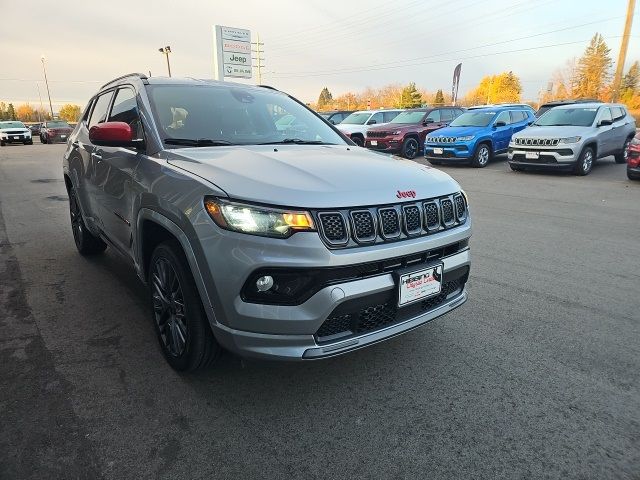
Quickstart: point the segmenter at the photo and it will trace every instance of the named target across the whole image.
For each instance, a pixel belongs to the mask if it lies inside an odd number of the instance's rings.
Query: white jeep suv
[[[374,110],[356,111],[344,119],[341,123],[335,126],[355,143],[359,146],[364,146],[364,141],[366,132],[370,125],[380,125],[385,124],[394,119],[397,115],[403,111],[402,109],[396,109],[392,110]]]

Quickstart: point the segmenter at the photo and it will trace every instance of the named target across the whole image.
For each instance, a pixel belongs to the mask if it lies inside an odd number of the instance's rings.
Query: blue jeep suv
[[[475,167],[485,167],[493,155],[506,152],[513,134],[525,128],[536,119],[532,110],[523,106],[498,106],[471,110],[464,113],[452,121],[449,126],[428,134],[425,141],[424,156],[433,164],[439,164],[447,162],[468,163]]]

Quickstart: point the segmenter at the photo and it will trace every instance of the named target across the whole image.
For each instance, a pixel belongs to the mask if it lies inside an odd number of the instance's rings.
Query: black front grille
[[[367,131],[367,134],[366,134],[368,138],[382,138],[388,136],[390,132],[386,131]]]
[[[346,242],[348,238],[344,219],[341,214],[336,212],[337,213],[323,213],[319,214],[322,229],[325,237],[329,242],[338,244]]]
[[[376,234],[375,222],[373,216],[370,211],[364,210],[360,211],[351,212],[351,218],[352,218],[354,234],[357,241],[362,242],[372,241],[375,240]]]
[[[455,222],[453,205],[452,201],[448,199],[441,200],[442,218],[443,223],[447,226]]]
[[[341,305],[328,317],[315,334],[318,343],[325,343],[361,334],[370,333],[428,312],[442,305],[450,294],[462,291],[468,277],[469,267],[462,267],[454,271],[445,273],[445,281],[439,294],[408,306],[399,308],[394,294],[390,292],[373,295],[369,297],[349,301]]]
[[[426,225],[429,230],[433,230],[438,228],[440,223],[439,216],[439,209],[438,204],[434,202],[424,204],[425,215],[425,219]]]
[[[419,208],[413,205],[403,207],[406,233],[409,235],[416,234],[420,232],[422,228],[421,218],[421,214]]]
[[[466,207],[464,199],[461,194],[454,197],[454,199],[456,207],[456,215],[458,219],[459,220],[463,220],[466,216]]]
[[[387,238],[397,237],[400,233],[400,227],[398,213],[395,208],[387,208],[385,209],[380,209],[379,212],[381,223],[381,228],[382,234]]]

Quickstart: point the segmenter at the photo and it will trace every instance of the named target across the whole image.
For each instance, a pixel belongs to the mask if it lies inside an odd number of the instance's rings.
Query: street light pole
[[[171,77],[171,72],[169,58],[169,53],[171,53],[171,49],[170,46],[167,46],[159,48],[159,52],[160,52],[165,55],[167,64],[168,72],[168,76]]]
[[[41,95],[38,82],[36,82],[37,89],[39,98],[40,106],[40,108],[38,112],[38,121],[41,122],[42,122],[42,114],[44,110],[43,108]]]
[[[43,55],[42,54],[41,59],[45,81],[50,106],[51,118],[52,120],[54,116],[53,111],[51,99],[47,76],[46,73],[45,60],[45,56]]]

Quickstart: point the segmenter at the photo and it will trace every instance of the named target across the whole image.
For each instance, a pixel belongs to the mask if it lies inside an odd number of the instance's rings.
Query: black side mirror
[[[613,121],[609,119],[602,119],[598,124],[599,128],[601,126],[608,126],[612,125]]]
[[[423,121],[423,125],[426,125],[434,123],[434,120],[432,118],[428,118]]]
[[[502,127],[506,126],[506,122],[502,121],[499,121],[494,124],[494,127]]]
[[[375,121],[377,120],[369,120],[367,123],[367,125],[370,125],[378,123]]]

